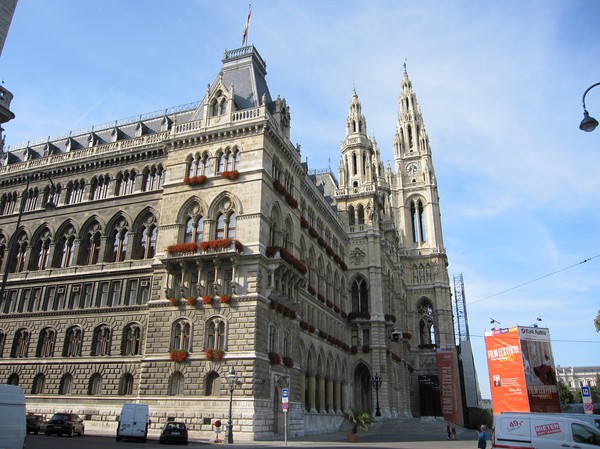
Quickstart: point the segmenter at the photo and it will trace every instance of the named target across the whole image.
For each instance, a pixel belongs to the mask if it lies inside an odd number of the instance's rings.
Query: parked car
[[[162,428],[159,440],[160,444],[169,443],[173,443],[188,444],[188,433],[186,425],[184,422],[169,422]]]
[[[45,434],[50,435],[54,434],[59,435],[65,434],[71,437],[76,434],[80,436],[84,435],[85,428],[83,420],[77,414],[71,413],[55,413],[47,423]]]
[[[44,433],[46,429],[46,422],[42,415],[32,414],[34,413],[28,413],[26,416],[27,433],[32,433],[37,434],[41,432]]]

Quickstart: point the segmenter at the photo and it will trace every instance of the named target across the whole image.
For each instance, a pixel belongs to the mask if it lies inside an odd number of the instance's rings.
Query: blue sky
[[[600,81],[600,2],[589,0],[503,1],[499,2],[378,0],[374,1],[309,0],[305,1],[253,0],[253,14],[248,38],[266,60],[271,95],[285,97],[292,110],[292,141],[299,144],[311,168],[337,168],[351,93],[355,86],[367,121],[368,134],[376,138],[384,161],[392,160],[392,144],[404,61],[407,66],[430,139],[438,182],[450,276],[463,273],[470,330],[483,396],[490,397],[483,337],[492,317],[505,327],[530,324],[539,316],[551,332],[555,363],[562,366],[600,365],[600,337],[592,323],[600,305],[600,239],[600,129],[590,135],[577,129],[582,116],[581,97],[587,86]],[[17,119],[5,125],[7,145],[15,145],[199,100],[220,69],[223,50],[239,48],[248,7],[247,1],[137,0],[104,0],[99,2],[20,0],[0,60],[0,77],[15,96],[11,107]],[[589,92],[586,101],[590,115],[600,119],[600,87]]]

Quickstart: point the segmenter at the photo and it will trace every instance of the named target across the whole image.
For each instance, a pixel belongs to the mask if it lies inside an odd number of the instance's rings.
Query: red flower
[[[206,304],[211,304],[213,300],[213,296],[208,295],[204,295],[202,299],[203,304],[208,305]]]

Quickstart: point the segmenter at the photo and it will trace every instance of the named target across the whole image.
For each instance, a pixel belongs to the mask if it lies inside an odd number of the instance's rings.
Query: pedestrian
[[[452,438],[450,439],[455,440],[456,440],[456,429],[454,424],[452,424],[451,428]]]
[[[448,440],[452,439],[451,438],[451,429],[450,424],[451,423],[447,422],[446,428]]]
[[[482,424],[480,427],[480,431],[478,434],[478,443],[477,445],[478,449],[486,449],[487,443],[486,425]]]

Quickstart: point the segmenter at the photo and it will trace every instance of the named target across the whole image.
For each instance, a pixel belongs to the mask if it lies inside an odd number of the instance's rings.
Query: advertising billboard
[[[513,328],[494,330],[485,334],[486,350],[494,415],[505,411],[522,412],[560,412],[560,403],[548,329],[542,328],[517,326]]]

